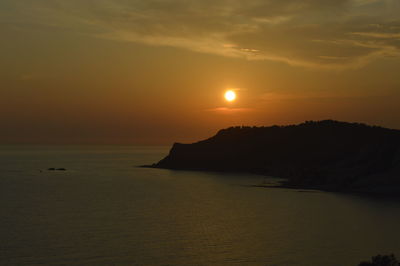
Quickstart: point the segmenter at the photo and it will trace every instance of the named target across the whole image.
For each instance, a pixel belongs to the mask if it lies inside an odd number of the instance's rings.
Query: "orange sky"
[[[332,119],[367,123],[400,129],[400,2],[396,0],[348,0],[264,1],[220,0],[208,1],[159,0],[137,1],[111,0],[84,1],[72,0],[2,0],[0,4],[0,128],[0,144],[17,143],[57,144],[170,144],[175,141],[188,142],[211,136],[220,128],[236,125],[264,125],[297,123],[306,120]],[[239,98],[233,103],[224,102],[223,93],[230,88],[234,88]]]

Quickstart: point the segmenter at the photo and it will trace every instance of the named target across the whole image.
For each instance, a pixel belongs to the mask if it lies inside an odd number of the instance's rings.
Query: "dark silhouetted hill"
[[[358,265],[360,266],[400,266],[400,263],[393,254],[389,255],[378,255],[371,258],[371,262],[368,261],[362,262]]]
[[[325,120],[316,122],[310,121],[297,125],[262,127],[233,127],[221,130],[214,137],[192,144],[185,144],[175,143],[168,156],[152,166],[158,168],[190,170],[202,170],[257,173],[272,176],[287,178],[287,186],[316,188],[341,191],[362,191],[388,193],[396,193],[400,191],[400,131],[362,124]]]

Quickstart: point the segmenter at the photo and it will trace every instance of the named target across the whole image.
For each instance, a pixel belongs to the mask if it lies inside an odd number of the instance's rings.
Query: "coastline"
[[[262,176],[266,178],[275,178],[280,180],[273,184],[267,184],[263,183],[251,185],[251,187],[266,188],[279,188],[283,189],[304,190],[308,192],[318,192],[316,191],[344,194],[383,198],[387,198],[400,199],[400,187],[389,187],[393,190],[388,190],[387,188],[377,187],[377,189],[365,188],[347,188],[345,189],[338,187],[319,185],[309,185],[293,184],[286,178],[275,176],[267,175],[267,174],[255,171],[240,171],[224,170],[202,169],[174,168],[160,167],[155,164],[149,165],[142,165],[136,166],[140,168],[145,168],[158,169],[179,171],[208,172],[220,173],[233,174],[247,174],[258,175]]]

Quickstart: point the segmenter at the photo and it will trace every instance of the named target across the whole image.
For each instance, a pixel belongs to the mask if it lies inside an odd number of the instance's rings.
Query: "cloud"
[[[222,107],[218,107],[216,108],[206,109],[205,111],[211,112],[224,113],[226,114],[239,113],[251,112],[255,110],[256,109],[250,108],[238,108]]]
[[[154,46],[167,46],[180,48],[202,53],[253,60],[263,60],[280,62],[294,66],[322,69],[338,69],[359,68],[377,59],[387,57],[400,57],[400,44],[398,40],[400,35],[400,5],[398,0],[305,0],[301,1],[291,0],[255,0],[251,1],[239,0],[148,0],[144,1],[134,0],[89,0],[85,1],[71,0],[38,0],[34,1],[24,0],[5,0],[19,16],[7,16],[7,24],[30,25],[43,25],[71,30],[92,36],[120,41],[141,43]]]
[[[353,32],[352,34],[361,36],[368,37],[384,39],[400,39],[400,31],[399,33],[395,33],[379,32]]]
[[[364,90],[362,93],[358,92],[340,91],[331,92],[329,91],[321,91],[307,92],[295,93],[291,93],[275,92],[272,91],[261,94],[259,97],[260,101],[268,102],[285,101],[290,101],[313,100],[331,100],[338,99],[336,100],[351,99],[357,99],[374,98],[381,97],[382,93],[378,94],[372,93],[374,92],[366,93]]]

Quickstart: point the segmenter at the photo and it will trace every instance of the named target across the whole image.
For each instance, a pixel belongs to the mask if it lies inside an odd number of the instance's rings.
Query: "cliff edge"
[[[169,155],[150,167],[172,169],[240,172],[247,172],[287,178],[286,186],[307,187],[338,191],[357,191],[396,194],[400,192],[400,130],[396,130],[356,123],[341,122],[330,120],[322,121],[307,121],[299,125],[260,127],[233,127],[221,130],[214,136],[208,139],[191,144],[185,144],[175,143],[170,151]]]

